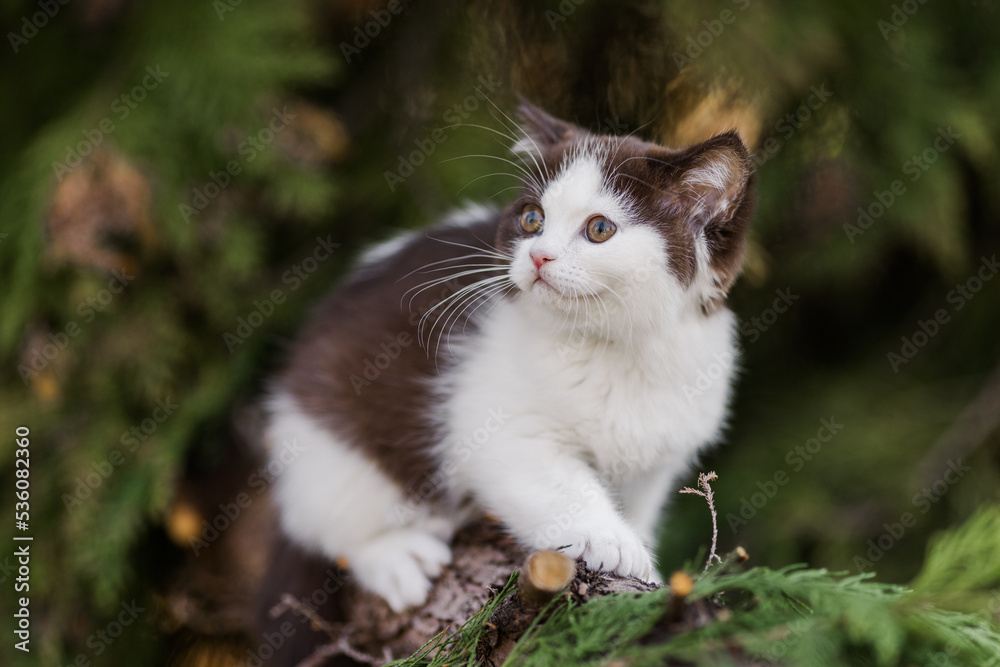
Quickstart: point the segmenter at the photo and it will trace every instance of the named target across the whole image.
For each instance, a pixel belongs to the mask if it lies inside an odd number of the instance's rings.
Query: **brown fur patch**
[[[495,232],[495,221],[489,220],[471,226],[432,228],[392,256],[356,273],[321,303],[293,350],[280,380],[309,415],[373,458],[387,475],[406,489],[412,489],[436,467],[430,450],[439,437],[438,411],[431,381],[451,362],[444,342],[436,359],[433,344],[428,351],[417,343],[419,316],[479,278],[503,272],[466,276],[418,292],[419,284],[463,269],[435,270],[472,262],[494,263],[489,258],[459,259],[477,251],[452,244],[464,244],[487,251]],[[468,323],[463,314],[453,323],[457,332]],[[451,313],[440,305],[431,316]],[[441,322],[437,326],[452,326],[451,322]]]

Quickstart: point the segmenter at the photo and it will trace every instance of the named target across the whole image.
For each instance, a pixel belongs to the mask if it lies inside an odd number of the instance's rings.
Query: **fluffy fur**
[[[510,162],[525,188],[505,210],[473,209],[432,230],[395,239],[368,254],[352,277],[324,303],[297,344],[272,396],[268,436],[273,448],[293,439],[302,451],[274,485],[283,530],[297,545],[331,559],[346,558],[357,580],[398,610],[424,601],[432,579],[450,559],[450,535],[471,514],[485,511],[499,518],[519,541],[532,548],[559,548],[591,567],[650,580],[657,576],[651,553],[660,511],[668,491],[702,448],[719,438],[729,398],[735,346],[734,317],[721,303],[739,271],[752,204],[753,177],[746,149],[733,133],[688,149],[671,150],[631,138],[597,137],[525,104],[523,134],[510,137],[522,161]],[[587,239],[586,224],[596,214],[615,224],[615,234],[600,244]],[[525,205],[538,206],[545,215],[542,230],[531,235],[518,224]],[[698,382],[714,367],[712,383]]]

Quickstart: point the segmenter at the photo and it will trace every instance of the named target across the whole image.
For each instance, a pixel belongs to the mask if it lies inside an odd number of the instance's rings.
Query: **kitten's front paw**
[[[447,544],[431,534],[417,530],[399,530],[384,534],[366,544],[349,555],[350,568],[359,583],[365,588],[381,596],[396,613],[400,612],[409,607],[423,604],[432,585],[431,580],[440,574],[443,567],[451,561],[451,551]]]
[[[583,558],[588,569],[609,572],[624,576],[630,576],[649,582],[656,574],[652,557],[644,542],[632,531],[627,529],[594,530],[588,534],[581,535],[568,547],[563,550],[566,555],[575,558]]]

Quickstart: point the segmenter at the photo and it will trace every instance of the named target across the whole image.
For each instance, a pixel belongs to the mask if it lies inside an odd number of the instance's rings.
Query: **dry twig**
[[[272,617],[276,617],[290,610],[303,616],[309,620],[312,629],[325,633],[330,637],[332,641],[316,648],[313,653],[300,663],[297,667],[316,667],[324,662],[326,658],[338,655],[345,655],[360,663],[372,665],[382,665],[392,661],[392,655],[388,648],[383,648],[383,657],[375,657],[364,653],[352,647],[348,641],[347,626],[335,627],[317,614],[315,610],[290,595],[286,594],[281,596],[281,602],[270,610]]]
[[[713,471],[708,473],[699,473],[698,480],[698,485],[701,490],[685,487],[678,492],[684,494],[692,494],[701,496],[705,498],[711,513],[713,530],[712,541],[710,551],[705,565],[704,572],[707,572],[713,560],[722,563],[722,559],[717,554],[718,525],[717,520],[717,514],[714,504],[714,494],[710,484],[711,481],[715,481],[719,476]]]

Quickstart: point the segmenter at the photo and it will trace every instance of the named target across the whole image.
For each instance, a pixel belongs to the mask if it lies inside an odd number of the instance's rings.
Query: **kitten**
[[[273,489],[282,529],[297,545],[331,559],[345,558],[357,582],[381,596],[395,611],[424,601],[435,576],[450,560],[449,540],[458,526],[476,513],[490,512],[528,549],[556,548],[594,568],[651,581],[657,577],[651,552],[661,507],[668,491],[702,448],[718,439],[727,409],[735,354],[735,318],[722,302],[740,270],[756,180],[746,148],[733,131],[680,151],[626,137],[597,136],[522,103],[523,134],[513,146],[521,161],[509,161],[523,185],[517,198],[500,212],[476,208],[424,232],[406,234],[368,252],[352,275],[322,303],[294,347],[271,397],[268,439],[277,458],[293,440],[303,453],[287,462]]]

